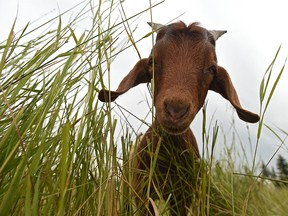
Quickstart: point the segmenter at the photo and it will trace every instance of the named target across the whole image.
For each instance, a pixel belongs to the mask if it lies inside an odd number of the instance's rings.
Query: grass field
[[[104,87],[103,77],[110,77],[110,67],[118,53],[130,46],[138,47],[132,38],[133,30],[129,29],[127,21],[135,19],[143,13],[150,13],[149,7],[133,17],[125,17],[125,10],[122,19],[116,20],[112,18],[115,10],[121,8],[121,1],[111,1],[103,3],[99,1],[95,6],[90,3],[81,5],[82,9],[71,20],[68,24],[63,24],[64,13],[32,29],[28,23],[19,33],[12,27],[6,41],[0,44],[0,193],[0,215],[132,215],[137,215],[138,211],[132,198],[133,190],[131,186],[131,171],[129,167],[129,152],[135,141],[133,131],[128,124],[123,127],[119,140],[115,135],[115,129],[119,123],[113,114],[113,103],[103,104],[97,101],[98,90]],[[203,159],[203,171],[201,176],[201,189],[199,199],[191,210],[191,215],[287,215],[288,209],[287,201],[288,191],[285,187],[274,187],[270,180],[254,176],[257,165],[255,159],[252,167],[240,166],[235,167],[231,151],[227,150],[226,159],[214,161],[213,151],[209,157]],[[280,47],[271,64],[263,76],[263,80],[259,88],[260,94],[261,119],[259,123],[256,146],[259,145],[262,129],[265,125],[265,114],[284,69],[285,64],[280,72],[272,70],[277,57]],[[210,145],[216,142],[218,126],[207,129],[205,119],[203,119],[203,140]],[[91,27],[83,32],[76,31],[76,25],[89,12]],[[158,205],[159,215],[167,215],[165,201]],[[277,73],[276,80],[270,79],[272,73]],[[125,36],[126,40],[118,41],[120,35]],[[258,154],[256,148],[253,158]]]

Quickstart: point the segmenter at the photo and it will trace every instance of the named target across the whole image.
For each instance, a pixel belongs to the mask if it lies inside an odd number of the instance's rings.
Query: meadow
[[[131,186],[131,168],[129,164],[129,152],[137,142],[136,135],[128,121],[124,126],[112,112],[117,104],[111,103],[104,104],[98,101],[98,91],[105,87],[103,80],[112,76],[110,68],[118,54],[129,47],[137,50],[137,42],[133,38],[133,31],[128,24],[144,13],[151,13],[151,8],[145,8],[133,17],[126,17],[120,1],[99,1],[95,5],[91,3],[78,5],[81,9],[67,23],[62,21],[68,11],[35,27],[28,24],[19,32],[15,27],[16,19],[6,40],[0,44],[0,215],[115,215],[140,215],[133,199],[134,190]],[[265,123],[265,115],[285,67],[276,72],[273,67],[282,48],[279,48],[266,71],[259,87],[260,115],[253,165],[249,167],[245,164],[235,166],[232,148],[226,146],[225,160],[215,159],[213,149],[219,139],[219,125],[211,126],[205,116],[205,107],[202,111],[203,115],[202,144],[212,146],[212,152],[204,155],[199,177],[200,185],[197,199],[190,211],[190,215],[280,215],[287,215],[288,209],[287,200],[288,192],[287,187],[275,187],[274,182],[286,182],[275,177],[264,177],[256,160],[257,151],[263,127],[267,127]],[[75,30],[87,12],[90,14],[90,28],[82,32]],[[157,205],[158,215],[167,215],[166,200],[161,200]],[[113,19],[113,13],[120,8],[123,16],[119,19]],[[116,127],[122,128],[120,138],[115,133]],[[269,128],[280,140],[279,132]],[[140,40],[149,37],[153,32],[148,32]],[[276,80],[271,78],[272,74],[276,74]],[[255,169],[260,169],[260,173],[256,175]],[[244,155],[245,151],[237,153]]]

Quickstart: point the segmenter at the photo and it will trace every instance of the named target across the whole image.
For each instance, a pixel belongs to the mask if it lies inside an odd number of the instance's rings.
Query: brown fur
[[[215,50],[215,41],[213,36],[205,29],[201,27],[196,23],[187,26],[182,22],[178,22],[165,27],[160,30],[157,35],[156,42],[149,57],[140,60],[122,81],[116,91],[101,90],[98,98],[102,101],[113,101],[119,96],[138,84],[150,82],[154,72],[154,81],[155,85],[154,94],[154,102],[156,109],[156,113],[155,120],[151,127],[145,134],[135,154],[133,182],[134,189],[137,193],[136,198],[137,203],[140,207],[149,198],[156,199],[159,197],[156,191],[161,191],[163,199],[168,199],[169,195],[173,195],[170,200],[171,212],[172,215],[186,215],[186,207],[190,207],[193,197],[193,186],[188,183],[193,180],[194,175],[177,170],[178,166],[174,163],[181,163],[185,168],[187,160],[191,165],[199,157],[199,153],[195,137],[189,127],[194,118],[203,105],[209,89],[219,93],[233,105],[240,119],[253,123],[259,121],[259,116],[242,108],[236,92],[229,76],[225,69],[217,65],[217,60]],[[152,167],[151,161],[155,160],[155,156],[157,157],[152,180],[149,177],[149,171]],[[153,215],[153,206],[150,204],[148,209],[142,208],[142,216],[149,213]]]

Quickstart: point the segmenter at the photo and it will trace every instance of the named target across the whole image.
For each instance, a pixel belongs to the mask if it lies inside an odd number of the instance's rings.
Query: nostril
[[[172,119],[177,120],[185,116],[189,109],[189,105],[188,104],[180,103],[164,103],[165,109],[165,111]]]

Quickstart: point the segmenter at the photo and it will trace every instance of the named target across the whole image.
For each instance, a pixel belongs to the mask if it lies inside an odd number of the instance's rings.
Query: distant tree
[[[288,164],[287,162],[283,156],[279,155],[279,156],[277,160],[277,168],[279,173],[279,177],[282,179],[287,179],[288,175]]]
[[[276,172],[273,166],[272,169],[272,177],[275,178],[277,177]]]
[[[268,167],[262,162],[261,169],[262,167],[262,176],[264,177],[271,178],[273,174],[272,171],[270,171]]]
[[[288,163],[286,159],[283,156],[279,155],[277,159],[276,166],[276,170],[277,170],[276,172],[273,166],[271,170],[262,162],[261,169],[262,167],[262,176],[268,178],[274,179],[277,180],[282,180],[280,181],[282,182],[277,181],[273,181],[275,185],[275,186],[279,187],[286,186],[287,188],[288,184]],[[283,182],[282,181],[287,181],[287,183]]]

